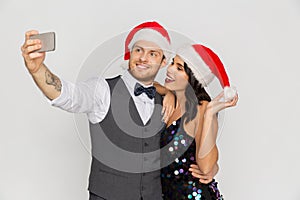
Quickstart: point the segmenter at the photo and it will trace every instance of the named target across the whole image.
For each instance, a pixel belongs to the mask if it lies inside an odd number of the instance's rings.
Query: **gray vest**
[[[112,200],[116,199],[129,200],[138,200],[142,198],[145,200],[157,200],[161,199],[160,163],[160,136],[166,125],[161,120],[161,109],[162,99],[160,95],[156,94],[155,101],[155,107],[152,117],[144,126],[132,98],[128,91],[126,86],[120,76],[112,79],[107,79],[110,88],[111,98],[109,111],[105,117],[100,123],[94,124],[90,123],[90,127],[92,150],[93,155],[89,180],[89,191],[105,199]]]

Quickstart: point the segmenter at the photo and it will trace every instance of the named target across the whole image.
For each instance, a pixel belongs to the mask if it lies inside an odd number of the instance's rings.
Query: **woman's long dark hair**
[[[183,116],[182,117],[186,124],[187,123],[195,118],[198,111],[197,106],[200,105],[203,100],[210,102],[211,100],[210,96],[208,94],[204,88],[195,77],[193,73],[186,63],[184,61],[184,67],[185,71],[188,76],[188,81],[189,83],[185,91],[186,100],[185,107],[185,112]]]

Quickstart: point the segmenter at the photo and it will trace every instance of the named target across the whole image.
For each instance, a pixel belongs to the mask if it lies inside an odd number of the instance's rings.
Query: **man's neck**
[[[149,86],[153,85],[154,80],[144,81],[145,80],[140,80],[133,76],[131,72],[130,71],[129,69],[128,72],[132,78],[133,78],[138,82],[140,83],[144,86]]]

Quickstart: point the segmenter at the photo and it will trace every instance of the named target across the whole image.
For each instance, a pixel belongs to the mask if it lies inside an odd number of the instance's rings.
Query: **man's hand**
[[[189,169],[190,172],[192,172],[192,174],[194,177],[199,178],[199,182],[204,183],[202,184],[207,184],[211,182],[212,181],[214,177],[217,173],[219,169],[219,168],[218,164],[215,164],[213,168],[209,173],[205,174],[202,173],[199,169],[198,165],[192,164]]]
[[[38,39],[30,39],[30,36],[39,34],[38,33],[39,32],[34,30],[26,32],[25,37],[25,41],[21,48],[23,58],[26,66],[32,77],[37,85],[40,89],[45,95],[48,99],[52,100],[58,97],[61,93],[62,84],[60,79],[48,69],[44,63],[45,57],[45,52],[36,52],[36,50],[39,50],[42,46],[41,41]]]
[[[25,33],[25,41],[21,48],[23,58],[26,66],[29,72],[32,74],[36,73],[41,67],[45,59],[45,52],[40,53],[36,52],[34,52],[42,47],[41,41],[38,39],[30,39],[30,36],[39,34],[38,31],[32,30]]]

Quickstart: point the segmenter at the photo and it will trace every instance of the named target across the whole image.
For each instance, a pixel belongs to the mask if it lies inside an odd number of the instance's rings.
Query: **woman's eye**
[[[182,71],[183,69],[183,67],[181,66],[177,66],[177,70]]]

